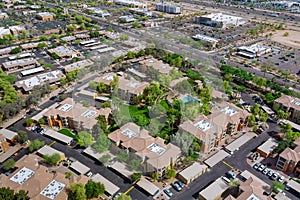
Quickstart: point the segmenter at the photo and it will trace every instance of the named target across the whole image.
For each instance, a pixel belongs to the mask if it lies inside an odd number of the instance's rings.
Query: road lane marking
[[[56,141],[51,142],[48,146],[50,146],[50,147],[56,143]]]
[[[125,195],[131,191],[134,187],[135,186],[131,186],[128,190],[124,192]]]
[[[235,168],[226,162],[224,160],[223,163],[224,164],[231,168],[231,169]]]

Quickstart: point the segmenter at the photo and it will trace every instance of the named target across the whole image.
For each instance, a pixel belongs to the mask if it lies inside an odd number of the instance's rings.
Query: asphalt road
[[[251,151],[255,151],[255,149],[269,138],[271,134],[275,132],[279,132],[280,127],[276,123],[268,122],[269,130],[255,138],[250,140],[247,144],[243,146],[231,156],[224,159],[224,161],[235,168],[242,170],[247,170],[271,186],[273,181],[266,176],[252,168],[246,161],[247,157]],[[203,175],[198,178],[193,182],[189,185],[189,189],[186,189],[182,192],[177,195],[174,199],[179,200],[188,200],[193,199],[198,197],[198,193],[208,185],[231,169],[230,167],[226,165],[222,162],[220,162]],[[288,192],[285,192],[288,197],[292,199],[297,199],[299,198]]]

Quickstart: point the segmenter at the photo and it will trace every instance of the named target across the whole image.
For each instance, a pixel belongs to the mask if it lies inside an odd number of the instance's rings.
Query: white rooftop
[[[42,67],[36,67],[38,68],[34,68],[22,71],[21,74],[24,76],[29,75],[35,73],[44,71],[44,68]]]
[[[138,82],[130,82],[126,85],[132,88],[136,88],[140,86],[142,84]]]
[[[50,199],[55,199],[58,194],[63,190],[66,185],[63,183],[59,182],[55,180],[51,180],[53,181],[45,188],[44,189],[40,194],[49,198]]]
[[[234,109],[228,106],[228,107],[225,108],[220,111],[224,112],[226,115],[231,116],[232,116],[238,112]]]
[[[109,81],[111,81],[115,78],[114,77],[113,75],[107,75],[109,76],[106,76],[103,78]]]
[[[153,152],[159,155],[162,155],[166,150],[166,149],[162,147],[155,143],[153,143],[147,147],[149,149]]]
[[[292,103],[298,106],[300,106],[300,101],[299,101],[295,99],[294,100],[293,98]]]
[[[89,109],[87,110],[83,113],[80,115],[86,118],[90,118],[94,116],[95,114],[96,116],[97,111],[96,111]]]
[[[128,129],[123,130],[121,133],[129,138],[134,138],[138,136],[138,134],[130,129],[126,128]]]
[[[211,18],[211,20],[221,22],[229,22],[239,20],[243,18],[235,16],[234,16],[221,13],[213,13],[211,14],[210,14],[202,16],[203,17]]]
[[[50,12],[42,12],[38,13],[38,15],[44,17],[51,16],[55,16],[55,14]]]
[[[76,161],[74,162],[70,165],[70,168],[74,169],[76,171],[81,174],[85,174],[89,172],[90,170],[91,169],[78,161]]]
[[[70,110],[71,108],[72,110],[73,105],[69,104],[67,104],[67,103],[63,105],[59,108],[57,109],[62,111],[65,112],[66,112]]]
[[[24,166],[21,170],[12,177],[9,179],[12,180],[14,182],[15,182],[21,185],[29,179],[35,172],[32,170],[25,167]]]
[[[215,42],[219,42],[219,40],[205,35],[199,34],[196,35],[191,38],[198,40],[209,42],[213,43],[211,42],[213,42],[217,43]]]
[[[212,124],[205,120],[201,120],[201,121],[195,124],[194,126],[195,126],[199,129],[203,131],[205,131],[209,129],[213,126]]]

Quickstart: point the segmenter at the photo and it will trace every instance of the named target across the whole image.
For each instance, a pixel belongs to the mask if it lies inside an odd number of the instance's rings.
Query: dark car
[[[29,115],[33,114],[35,111],[35,109],[31,109],[25,114]]]
[[[182,190],[182,186],[180,185],[178,181],[174,181],[176,182],[172,183],[172,187],[177,191],[181,191]]]
[[[172,197],[173,195],[173,194],[169,189],[165,189],[163,190],[165,194],[169,197]]]

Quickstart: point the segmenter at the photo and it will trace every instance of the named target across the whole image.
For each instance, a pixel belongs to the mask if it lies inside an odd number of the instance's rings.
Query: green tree
[[[49,37],[43,35],[42,37],[41,35],[39,39],[42,41],[48,41],[49,39]]]
[[[282,110],[278,110],[277,114],[277,118],[280,120],[281,119],[288,119],[288,118],[290,114],[291,113],[286,112]]]
[[[89,88],[93,90],[96,90],[98,85],[98,83],[94,81],[90,81],[89,84]]]
[[[38,124],[42,125],[46,123],[45,122],[44,118],[41,118],[38,120]]]
[[[129,40],[129,36],[125,34],[120,34],[120,40],[123,41]]]
[[[29,148],[28,148],[30,152],[34,152],[32,151],[36,150],[45,145],[45,142],[43,141],[38,140],[40,139],[36,139],[30,143]]]
[[[115,198],[114,200],[131,200],[133,199],[129,196],[125,194],[121,194],[121,195]]]
[[[260,105],[258,104],[254,104],[256,105],[251,107],[251,112],[252,112],[254,116],[257,116],[259,113],[261,109],[260,110]]]
[[[130,155],[124,151],[123,150],[120,154],[119,152],[119,155],[117,155],[116,159],[121,162],[125,162],[129,159]]]
[[[176,177],[176,170],[174,169],[166,169],[165,174],[168,179],[172,179]]]
[[[87,147],[93,144],[94,143],[94,139],[92,135],[89,132],[85,131],[80,131],[78,134],[78,144],[81,146],[85,146]]]
[[[74,183],[72,184],[71,184],[69,193],[68,198],[68,200],[86,200],[86,191],[85,186],[81,183]]]
[[[92,146],[97,152],[101,153],[109,149],[109,148],[111,144],[111,142],[105,134],[99,134],[99,135],[96,141]]]
[[[21,47],[17,47],[13,49],[12,49],[10,53],[12,54],[16,54],[21,52],[22,51]]]
[[[133,173],[130,178],[131,182],[133,183],[141,179],[142,175],[143,174],[139,172],[137,173]]]
[[[38,43],[37,48],[40,49],[48,47],[46,46],[48,45],[44,42],[40,42],[42,43]]]
[[[93,180],[90,180],[86,183],[85,188],[85,192],[86,196],[88,199],[93,198],[99,198],[97,197],[101,194],[104,194],[105,190],[104,185],[98,182],[94,182]]]
[[[154,181],[158,181],[159,177],[159,176],[158,172],[153,172],[151,176]]]
[[[134,159],[130,161],[129,164],[128,163],[130,169],[135,171],[138,170],[139,166],[140,168],[141,160],[139,159]]]
[[[7,200],[13,200],[14,198],[14,190],[10,189],[12,188],[7,187],[4,187],[0,188],[0,199]]]
[[[274,181],[272,184],[273,191],[276,193],[280,193],[278,192],[284,191],[285,186],[283,186],[285,185],[277,181]]]
[[[111,159],[111,155],[110,154],[107,154],[103,155],[103,156],[99,158],[99,161],[102,163],[106,163]]]
[[[17,134],[14,138],[14,141],[15,139],[18,143],[23,144],[28,140],[28,136],[26,132],[21,130],[20,131],[19,130]]]
[[[34,120],[30,118],[26,118],[25,121],[25,125],[27,126],[31,126],[33,124]]]
[[[248,115],[248,121],[247,119],[248,123],[248,126],[252,126],[256,123],[256,119],[254,115],[250,115],[249,117]]]
[[[58,163],[61,159],[61,158],[60,154],[56,153],[53,154],[49,156],[50,155],[46,155],[43,157],[44,161],[52,165],[54,165],[58,164]]]
[[[11,158],[9,159],[3,163],[3,168],[7,171],[11,169],[15,168],[15,160]]]
[[[96,88],[99,93],[107,92],[108,88],[107,87],[103,82],[99,82],[97,86],[97,88]]]
[[[30,200],[30,197],[28,195],[28,191],[20,190],[19,192],[15,193],[15,195],[14,200]]]
[[[66,172],[65,174],[65,178],[68,179],[70,179],[72,175],[72,173],[70,172]]]

